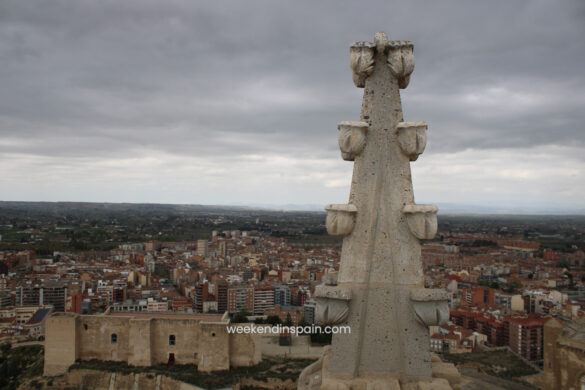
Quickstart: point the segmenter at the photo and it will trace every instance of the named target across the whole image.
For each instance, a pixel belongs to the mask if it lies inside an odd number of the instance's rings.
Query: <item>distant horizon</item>
[[[117,202],[107,201],[103,202],[85,201],[52,201],[34,200],[30,201],[14,200],[0,200],[0,206],[2,203],[59,204],[97,204],[120,205],[150,205],[173,206],[185,206],[214,208],[238,208],[263,211],[306,212],[317,212],[325,214],[325,205],[315,204],[239,204],[235,203],[229,204],[180,203],[148,202]],[[439,215],[496,216],[585,216],[585,210],[581,209],[516,209],[514,210],[502,207],[489,207],[474,205],[460,205],[444,203],[436,203],[439,208]]]
[[[585,42],[585,3],[578,0],[554,2],[515,1],[467,2],[448,0],[439,3],[417,0],[401,3],[373,0],[343,4],[328,0],[312,3],[226,0],[220,4],[179,0],[167,3],[127,0],[123,2],[52,2],[50,8],[38,0],[2,2],[0,37],[0,196],[11,199],[58,201],[62,199],[169,204],[257,205],[306,207],[347,202],[354,165],[342,160],[339,149],[337,123],[359,120],[364,90],[353,86],[349,47],[354,41],[371,41],[376,33],[384,30],[391,40],[411,40],[414,44],[414,68],[408,87],[400,91],[404,121],[424,121],[429,125],[425,152],[410,165],[416,203],[444,205],[460,211],[540,213],[585,213]]]

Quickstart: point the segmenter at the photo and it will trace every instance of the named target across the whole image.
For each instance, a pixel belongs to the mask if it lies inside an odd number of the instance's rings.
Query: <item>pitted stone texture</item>
[[[406,214],[408,226],[412,234],[419,239],[431,239],[435,237],[438,227],[437,217],[438,207],[433,205],[421,205],[412,204],[404,206],[403,212]]]
[[[367,372],[362,374],[358,377],[351,378],[346,375],[338,375],[329,371],[330,358],[333,351],[331,347],[326,347],[321,358],[316,362],[304,369],[299,379],[298,385],[298,389],[303,390],[334,389],[367,389],[410,390],[460,390],[461,386],[461,378],[458,372],[454,366],[450,364],[442,363],[438,355],[432,353],[433,367],[433,377],[419,380],[401,380],[391,375]]]
[[[446,301],[450,299],[450,293],[445,290],[441,289],[430,289],[424,288],[426,289],[416,289],[412,290],[410,294],[411,300],[416,301],[424,302],[433,301]]]
[[[446,380],[450,383],[452,387],[458,386],[461,382],[461,375],[453,363],[437,362],[432,364],[432,374],[433,378],[442,378]]]
[[[315,296],[317,299],[317,306],[315,309],[315,322],[319,325],[334,325],[345,322],[349,313],[349,302],[351,299],[351,290],[346,289],[335,286],[329,286],[321,284],[315,288]]]
[[[409,383],[403,386],[401,390],[453,390],[448,381],[444,379],[437,378],[433,378],[429,381],[424,381]]]
[[[366,141],[366,136],[369,125],[365,122],[353,121],[343,121],[338,124],[339,134],[338,141],[341,152],[342,158],[347,161],[354,161],[356,156],[360,154],[364,148]]]
[[[399,88],[404,89],[409,85],[410,76],[414,69],[414,61],[413,44],[409,41],[396,41],[388,45],[390,48],[390,52],[388,56],[388,65],[394,75],[398,81]]]
[[[327,230],[332,234],[344,236],[338,279],[334,290],[329,286],[319,286],[321,291],[351,292],[351,300],[342,300],[340,296],[326,296],[317,311],[331,310],[333,301],[337,306],[342,302],[347,304],[343,322],[351,327],[351,334],[334,334],[329,362],[323,369],[321,389],[400,388],[396,378],[409,382],[431,383],[432,370],[427,323],[442,322],[444,300],[433,299],[435,292],[416,292],[424,287],[420,239],[428,239],[436,235],[436,206],[415,205],[410,164],[424,149],[426,142],[426,124],[404,122],[399,90],[406,87],[414,67],[413,44],[408,41],[389,41],[385,33],[377,33],[373,43],[359,42],[352,45],[350,61],[356,86],[364,88],[360,120],[340,127],[339,145],[344,159],[355,159],[348,205],[331,205],[327,207]],[[435,386],[442,386],[442,381],[436,381]]]
[[[334,335],[330,369],[331,373],[344,373],[359,376],[359,372],[401,373],[407,376],[430,377],[431,371],[429,348],[428,329],[417,321],[410,298],[410,290],[424,287],[419,240],[410,231],[403,208],[414,203],[409,156],[404,154],[399,143],[397,125],[403,121],[398,78],[393,72],[404,74],[404,63],[398,64],[392,70],[388,64],[388,54],[398,52],[402,62],[402,49],[409,50],[411,43],[400,41],[388,42],[383,34],[378,34],[375,45],[374,71],[366,78],[360,122],[368,123],[367,139],[363,150],[355,159],[349,203],[356,206],[355,225],[350,235],[346,236],[343,243],[338,286],[350,288],[353,292],[347,320],[352,329],[352,334]]]
[[[319,325],[333,325],[343,323],[347,318],[349,311],[349,307],[348,300],[342,299],[318,297],[317,304],[315,310],[315,322]]]
[[[350,67],[353,73],[353,80],[356,87],[360,88],[364,88],[366,78],[370,76],[374,69],[374,45],[368,42],[356,42],[350,46]]]
[[[326,224],[327,230],[330,235],[335,235],[344,236],[348,235],[353,231],[355,224],[355,216],[357,212],[356,206],[352,204],[329,204],[325,209],[327,212]]]
[[[322,278],[322,280],[323,284],[329,286],[333,286],[337,285],[338,273],[336,272],[329,272],[331,273],[324,274]]]
[[[428,327],[442,325],[448,322],[450,313],[448,303],[448,301],[414,301],[413,306],[418,322]]]
[[[426,289],[415,289],[411,291],[410,297],[413,302],[413,307],[417,320],[422,324],[428,327],[445,324],[449,320],[450,312],[448,302],[451,295],[448,291],[440,289]]]
[[[342,389],[361,390],[401,390],[399,380],[394,378],[386,379],[356,378],[350,381],[341,381],[333,379],[326,379],[322,388]]]
[[[326,369],[327,364],[330,356],[331,351],[331,347],[327,347],[323,350],[323,354],[320,359],[305,368],[301,373],[298,381],[297,388],[299,390],[316,390],[320,389],[323,381],[323,373]]]
[[[337,285],[334,286],[322,284],[315,287],[315,297],[320,298],[327,298],[341,300],[346,301],[350,301],[352,296],[352,291],[349,289],[337,287]]]
[[[402,122],[397,125],[399,143],[403,152],[409,157],[410,161],[416,161],[419,155],[423,153],[426,146],[427,136],[426,137],[427,125],[425,122]]]
[[[333,351],[331,347],[326,347],[321,358],[316,362],[304,369],[299,379],[298,385],[298,389],[303,390],[336,389],[367,389],[410,390],[460,390],[462,379],[455,366],[449,363],[443,363],[437,354],[431,352],[431,356],[433,371],[433,376],[429,378],[417,380],[401,380],[392,376],[368,373],[362,373],[360,377],[348,378],[347,375],[338,375],[329,371],[330,358]]]

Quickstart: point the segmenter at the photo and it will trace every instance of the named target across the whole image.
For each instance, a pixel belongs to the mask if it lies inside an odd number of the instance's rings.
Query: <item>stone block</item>
[[[345,383],[345,382],[333,379],[323,379],[323,381],[320,388],[322,390],[350,390],[349,384]]]
[[[438,378],[434,378],[429,382],[419,382],[418,390],[453,390],[450,384],[446,379]]]
[[[433,378],[440,378],[445,379],[453,386],[457,385],[461,383],[461,375],[457,369],[454,364],[450,363],[438,362],[434,362],[432,365],[432,374]]]

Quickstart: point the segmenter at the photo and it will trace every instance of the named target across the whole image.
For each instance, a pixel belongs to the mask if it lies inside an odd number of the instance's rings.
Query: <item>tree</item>
[[[10,381],[9,382],[8,369],[8,361],[4,361],[0,366],[0,388],[4,388]]]
[[[311,324],[307,321],[306,321],[304,317],[303,318],[300,322],[299,320],[298,326],[303,327],[309,326],[310,328]]]
[[[247,317],[252,314],[249,313],[249,312],[244,309],[243,309],[233,318],[232,322],[235,323],[245,323],[249,322]]]
[[[266,322],[267,324],[274,325],[282,324],[282,320],[277,316],[276,315],[272,315],[267,317]]]
[[[2,352],[2,356],[4,356],[10,351],[11,347],[10,343],[4,343],[0,345],[0,351]]]
[[[331,344],[332,338],[332,333],[323,333],[317,332],[319,333],[314,333],[310,335],[311,343],[312,343],[324,345]]]
[[[287,313],[287,315],[286,320],[284,324],[289,327],[293,325],[292,319],[290,313]]]

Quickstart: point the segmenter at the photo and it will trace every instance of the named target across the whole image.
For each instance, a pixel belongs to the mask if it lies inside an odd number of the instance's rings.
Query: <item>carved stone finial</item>
[[[437,206],[415,204],[410,165],[425,150],[427,123],[404,121],[399,89],[407,86],[414,67],[413,43],[409,41],[389,41],[385,33],[376,33],[373,42],[357,42],[352,45],[350,62],[355,86],[365,87],[360,122],[340,122],[338,140],[343,159],[355,161],[348,204],[327,205],[326,227],[329,234],[344,236],[337,282],[329,274],[315,290],[315,320],[319,325],[342,324],[351,327],[351,333],[333,335],[331,354],[320,367],[317,363],[301,373],[300,389],[401,388],[403,380],[411,388],[426,386],[432,379],[428,326],[441,324],[449,318],[449,292],[425,288],[420,239],[433,239],[437,231]]]
[[[416,289],[411,291],[411,296],[410,296],[417,321],[422,325],[427,327],[441,325],[447,323],[450,314],[449,309],[448,302],[450,295],[447,291],[438,289]]]
[[[355,215],[357,212],[356,206],[352,204],[331,204],[324,207],[327,212],[326,225],[327,230],[330,235],[347,236],[352,232],[355,224]]]
[[[416,161],[419,155],[422,154],[426,146],[427,137],[426,136],[427,124],[424,122],[400,122],[397,126],[399,144],[403,153],[407,155],[411,161]]]
[[[352,70],[354,83],[356,87],[361,88],[365,87],[365,80],[370,76],[374,69],[374,46],[368,42],[355,42],[350,48],[350,66]]]
[[[322,276],[322,283],[328,286],[336,286],[337,284],[338,273],[336,272],[330,272],[328,273],[327,273]]]
[[[408,227],[412,234],[419,239],[433,239],[437,232],[438,227],[437,218],[438,207],[434,205],[423,205],[413,204],[404,206],[403,211],[406,214]]]
[[[339,133],[338,140],[342,156],[343,159],[347,161],[354,161],[355,157],[361,153],[366,143],[366,134],[369,126],[367,122],[353,121],[343,121],[338,124]]]
[[[346,320],[349,312],[349,302],[352,298],[352,294],[350,290],[336,286],[330,286],[322,283],[315,288],[315,296],[317,299],[317,305],[315,311],[315,322],[320,325],[333,325],[342,323]]]
[[[390,51],[387,58],[388,65],[392,73],[398,80],[399,88],[404,89],[409,85],[410,76],[414,69],[414,61],[413,44],[409,41],[394,41],[390,43]]]
[[[375,64],[375,52],[382,53],[387,56],[387,63],[391,70],[392,74],[398,81],[399,88],[403,89],[407,87],[409,82],[410,76],[414,68],[413,42],[409,41],[389,41],[387,35],[383,32],[379,32],[375,34],[374,43],[368,42],[355,42],[350,47],[350,66],[353,72],[353,79],[356,86],[362,88],[365,86],[365,80],[372,74]]]
[[[389,43],[387,34],[384,32],[378,32],[377,34],[376,32],[374,39],[374,43],[376,47],[379,52],[384,52],[385,49],[388,43]]]

